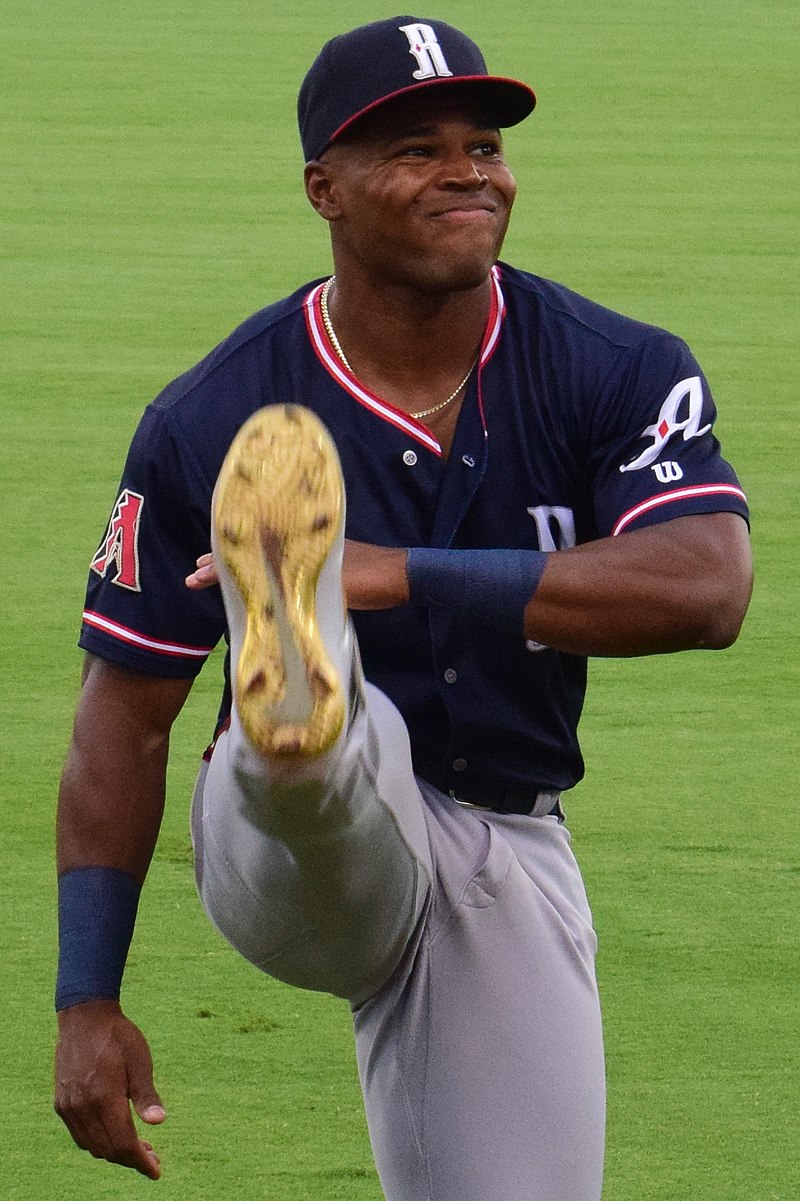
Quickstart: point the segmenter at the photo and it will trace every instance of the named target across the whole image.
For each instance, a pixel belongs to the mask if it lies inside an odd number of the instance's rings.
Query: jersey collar
[[[394,426],[438,455],[442,454],[442,447],[428,427],[367,389],[341,362],[333,350],[323,324],[320,299],[324,281],[313,286],[304,299],[304,310],[308,334],[315,353],[332,378],[359,403],[373,412],[376,416]],[[489,315],[484,333],[478,365],[478,395],[481,396],[481,373],[497,347],[505,313],[505,302],[500,283],[500,270],[495,265],[491,272],[492,289]]]

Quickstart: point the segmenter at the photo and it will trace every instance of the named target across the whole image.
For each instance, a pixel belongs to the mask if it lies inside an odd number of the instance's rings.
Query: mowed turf
[[[325,37],[360,21],[393,14],[393,6],[194,1],[169,5],[9,0],[4,9],[1,127],[3,494],[2,865],[0,1119],[4,1135],[3,1196],[12,1201],[130,1201],[153,1187],[163,1200],[379,1201],[354,1069],[348,1014],[341,1002],[275,985],[239,960],[209,927],[194,896],[187,825],[188,791],[218,703],[220,656],[209,662],[175,731],[164,831],[144,899],[125,990],[126,1008],[149,1034],[169,1119],[153,1136],[165,1173],[156,1186],[76,1151],[50,1109],[54,948],[52,814],[81,662],[75,643],[87,563],[106,522],[129,438],[148,399],[252,311],[329,267],[326,232],[302,196],[293,100],[303,71]],[[482,5],[469,0],[435,10],[477,36],[493,69],[532,81],[541,101],[533,119],[505,139],[521,190],[505,257],[684,336],[701,359],[722,410],[718,430],[751,498],[758,582],[743,638],[731,652],[594,663],[583,733],[589,772],[567,807],[600,933],[609,1081],[609,1140],[605,1201],[794,1201],[800,1193],[798,1054],[797,590],[796,283],[790,260],[797,247],[797,16],[793,3],[601,0]]]

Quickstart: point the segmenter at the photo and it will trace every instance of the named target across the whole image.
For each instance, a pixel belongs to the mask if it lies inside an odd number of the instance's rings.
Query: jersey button
[[[467,767],[467,761],[462,758],[456,758],[452,763],[452,767],[454,771],[459,772],[463,772]]]
[[[414,466],[417,462],[417,454],[411,449],[405,451],[402,457],[405,464],[409,466]]]
[[[447,668],[443,673],[445,682],[449,684],[453,684],[457,681],[458,677],[456,670],[452,668]]]

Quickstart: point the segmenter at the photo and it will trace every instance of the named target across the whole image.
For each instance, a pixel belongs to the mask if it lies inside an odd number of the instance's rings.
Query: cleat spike
[[[246,691],[248,695],[249,695],[255,692],[262,692],[266,686],[266,677],[264,672],[260,671],[254,676],[251,679],[247,686]]]

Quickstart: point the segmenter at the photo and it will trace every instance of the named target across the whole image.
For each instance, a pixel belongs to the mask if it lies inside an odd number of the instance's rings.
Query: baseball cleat
[[[244,733],[258,752],[269,758],[318,756],[331,748],[343,730],[347,706],[335,660],[351,653],[341,583],[344,512],[344,489],[338,457],[332,440],[320,420],[306,408],[286,404],[259,409],[239,430],[223,462],[212,504],[212,545],[228,614],[234,701]],[[325,592],[325,612],[318,612],[317,602]],[[318,583],[325,568],[325,585],[318,598]]]

